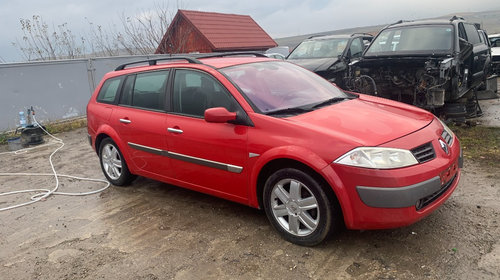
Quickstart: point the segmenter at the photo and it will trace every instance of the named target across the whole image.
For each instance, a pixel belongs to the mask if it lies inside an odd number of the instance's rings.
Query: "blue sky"
[[[178,6],[184,9],[249,15],[274,38],[284,37],[339,29],[389,23],[401,19],[407,20],[439,16],[452,13],[500,10],[500,0],[479,0],[473,1],[455,0],[415,0],[411,1],[389,0],[368,1],[358,0],[273,0],[234,1],[224,0],[213,0],[209,1],[195,0],[162,1],[156,0],[123,0],[119,1],[97,0],[76,1],[72,0],[0,0],[0,59],[9,62],[21,61],[21,54],[11,43],[22,39],[22,34],[19,19],[24,18],[30,18],[34,15],[40,15],[50,25],[56,26],[66,22],[75,35],[84,35],[89,32],[89,21],[101,26],[119,25],[121,14],[132,16],[147,12],[162,3],[171,9],[173,14]]]

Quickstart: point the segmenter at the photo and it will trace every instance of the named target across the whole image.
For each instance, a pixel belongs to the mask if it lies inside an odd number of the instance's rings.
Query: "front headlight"
[[[335,163],[359,167],[378,169],[389,169],[405,167],[417,164],[418,162],[410,151],[402,149],[374,147],[362,147],[352,150],[339,158],[333,162]]]
[[[452,146],[453,142],[454,133],[453,132],[445,123],[438,118],[437,118],[442,125],[444,129],[444,131],[450,136],[448,136],[444,133],[443,132],[442,136],[446,141],[449,146]]]

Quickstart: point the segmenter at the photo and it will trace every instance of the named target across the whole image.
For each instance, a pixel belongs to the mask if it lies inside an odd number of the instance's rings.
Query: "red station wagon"
[[[133,63],[119,66],[116,70],[105,75],[88,103],[87,110],[89,140],[99,157],[104,175],[114,185],[127,185],[138,175],[209,194],[264,210],[274,228],[287,240],[296,244],[310,246],[318,244],[345,224],[348,229],[378,229],[399,227],[411,224],[430,214],[448,199],[459,182],[462,159],[459,141],[452,131],[431,113],[412,106],[377,97],[343,91],[317,75],[291,63],[252,55],[214,55],[203,57],[176,57],[138,62],[146,65],[133,67]]]

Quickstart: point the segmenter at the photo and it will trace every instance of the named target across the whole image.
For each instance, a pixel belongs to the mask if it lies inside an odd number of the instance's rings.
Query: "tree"
[[[49,60],[98,56],[113,56],[127,54],[134,55],[138,54],[142,55],[153,54],[167,30],[176,10],[169,9],[169,1],[155,5],[152,9],[143,11],[132,16],[128,16],[123,12],[120,17],[120,26],[110,25],[107,29],[86,19],[89,25],[89,35],[76,37],[71,31],[68,24],[64,23],[51,28],[39,15],[35,15],[30,19],[20,19],[21,28],[23,32],[23,38],[12,44],[19,49],[26,60]],[[176,8],[183,4],[176,1]]]
[[[50,29],[47,23],[39,15],[35,15],[30,19],[20,19],[21,28],[23,33],[22,40],[12,44],[18,47],[26,60],[51,60],[63,58],[74,58],[82,56],[85,52],[85,41],[83,37],[80,39],[83,41],[77,43],[74,36],[66,23],[64,23]]]

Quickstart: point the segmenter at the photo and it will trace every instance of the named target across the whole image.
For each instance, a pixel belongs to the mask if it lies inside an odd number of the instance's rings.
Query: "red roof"
[[[227,14],[211,12],[205,12],[185,10],[179,10],[173,21],[178,21],[181,17],[194,27],[195,31],[199,33],[207,42],[212,47],[212,51],[224,51],[234,49],[265,49],[277,46],[277,44],[250,16],[246,15]],[[166,40],[169,30],[163,39]]]

